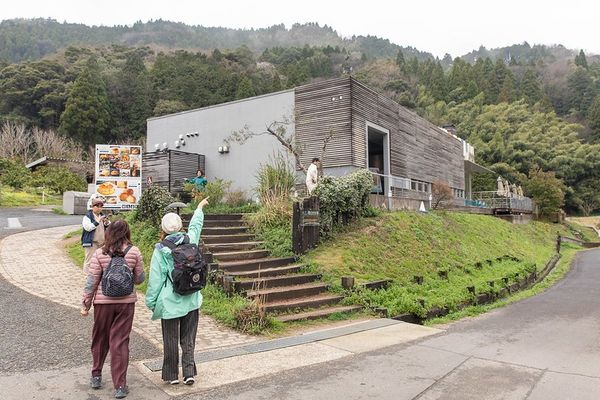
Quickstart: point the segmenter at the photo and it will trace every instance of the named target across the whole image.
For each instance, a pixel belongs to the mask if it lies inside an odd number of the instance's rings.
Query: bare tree
[[[17,124],[9,122],[5,122],[0,129],[0,157],[11,158],[19,158],[23,163],[27,163],[31,161],[32,153],[32,147],[33,141],[29,131],[28,132],[23,124]]]
[[[82,146],[78,143],[71,139],[61,135],[52,130],[45,131],[36,127],[32,129],[31,134],[36,157],[42,157],[44,156],[74,160],[82,160],[84,152]]]
[[[446,182],[439,180],[435,180],[432,184],[432,201],[431,208],[435,210],[444,206],[452,200],[454,196],[453,195],[452,190]]]
[[[269,135],[275,138],[289,153],[293,155],[298,167],[306,174],[307,168],[302,161],[303,149],[296,141],[293,134],[288,134],[288,126],[294,123],[293,119],[283,116],[281,121],[274,121],[265,127],[265,130],[261,132],[253,132],[247,124],[241,129],[232,133],[225,141],[228,145],[232,142],[243,144],[248,140],[254,137]],[[323,140],[320,157],[321,161],[325,157],[327,146],[334,136],[334,130],[332,127],[326,136]]]

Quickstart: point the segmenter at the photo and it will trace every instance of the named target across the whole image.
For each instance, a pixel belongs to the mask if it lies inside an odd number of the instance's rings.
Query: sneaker
[[[92,389],[100,389],[101,387],[101,376],[92,376],[90,380],[90,385]]]
[[[167,383],[171,385],[175,385],[179,384],[179,380],[177,379],[173,380],[169,380],[165,381]]]
[[[127,387],[120,387],[116,389],[115,394],[115,398],[120,399],[127,397],[128,391]]]
[[[195,381],[194,377],[190,377],[185,377],[183,382],[184,382],[185,385],[192,385],[196,382]]]

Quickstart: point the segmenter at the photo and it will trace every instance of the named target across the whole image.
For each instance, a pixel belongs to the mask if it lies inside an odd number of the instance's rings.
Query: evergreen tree
[[[583,50],[580,50],[579,54],[575,57],[575,65],[585,68],[586,70],[589,68],[585,54]]]
[[[281,80],[278,73],[276,71],[273,75],[271,89],[272,92],[276,92],[282,90],[282,87]]]
[[[595,96],[592,78],[591,77],[589,71],[582,67],[577,67],[575,71],[567,78],[569,92],[567,96],[570,109],[582,115],[586,115],[592,101]]]
[[[91,58],[78,75],[68,96],[65,109],[60,118],[60,131],[86,146],[93,145],[104,141],[109,128],[110,120],[110,116],[108,99],[105,84],[100,75],[100,70],[95,58]]]
[[[396,58],[396,63],[400,68],[403,72],[405,69],[405,60],[404,55],[401,49],[399,49]]]
[[[489,99],[493,102],[498,102],[498,97],[503,87],[505,78],[508,74],[508,70],[502,59],[497,59],[494,68],[490,81],[489,95]]]
[[[116,140],[122,140],[126,138],[139,138],[145,136],[146,128],[146,119],[150,117],[155,104],[152,86],[149,79],[148,72],[144,64],[142,55],[138,52],[134,52],[128,55],[126,62],[122,70],[116,74],[115,82],[110,91],[111,109],[113,118],[113,122],[111,128],[111,139]]]
[[[242,99],[255,96],[256,94],[251,80],[246,76],[243,76],[238,85],[235,97],[236,101],[238,99]]]
[[[527,69],[521,81],[520,88],[520,97],[525,99],[531,106],[542,99],[542,91],[539,84],[537,75],[534,69]]]
[[[508,70],[507,70],[497,101],[498,103],[505,102],[509,103],[514,101],[516,89],[515,80],[513,74]]]
[[[592,140],[597,143],[600,143],[600,94],[598,94],[593,101],[588,111],[587,118],[589,125],[592,130]]]

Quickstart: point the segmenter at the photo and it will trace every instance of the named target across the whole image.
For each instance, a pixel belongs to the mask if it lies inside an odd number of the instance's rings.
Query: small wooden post
[[[234,279],[236,279],[232,276],[227,275],[223,276],[223,286],[224,292],[228,295],[232,295],[234,292]]]
[[[314,196],[295,203],[293,209],[292,244],[293,250],[295,254],[300,255],[304,253],[309,249],[313,248],[318,244],[320,232],[319,213],[319,199]]]
[[[354,277],[350,276],[345,276],[341,277],[341,283],[343,288],[346,289],[351,289],[354,287],[355,281]]]

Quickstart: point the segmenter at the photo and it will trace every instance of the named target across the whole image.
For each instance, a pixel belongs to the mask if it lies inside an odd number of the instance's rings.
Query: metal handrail
[[[501,195],[496,191],[483,191],[481,192],[473,192],[471,195],[471,199],[465,202],[466,206],[468,202],[473,202],[479,207],[499,209],[507,209],[529,211],[533,211],[533,201],[529,198],[525,196],[520,196],[510,192],[510,196]]]

